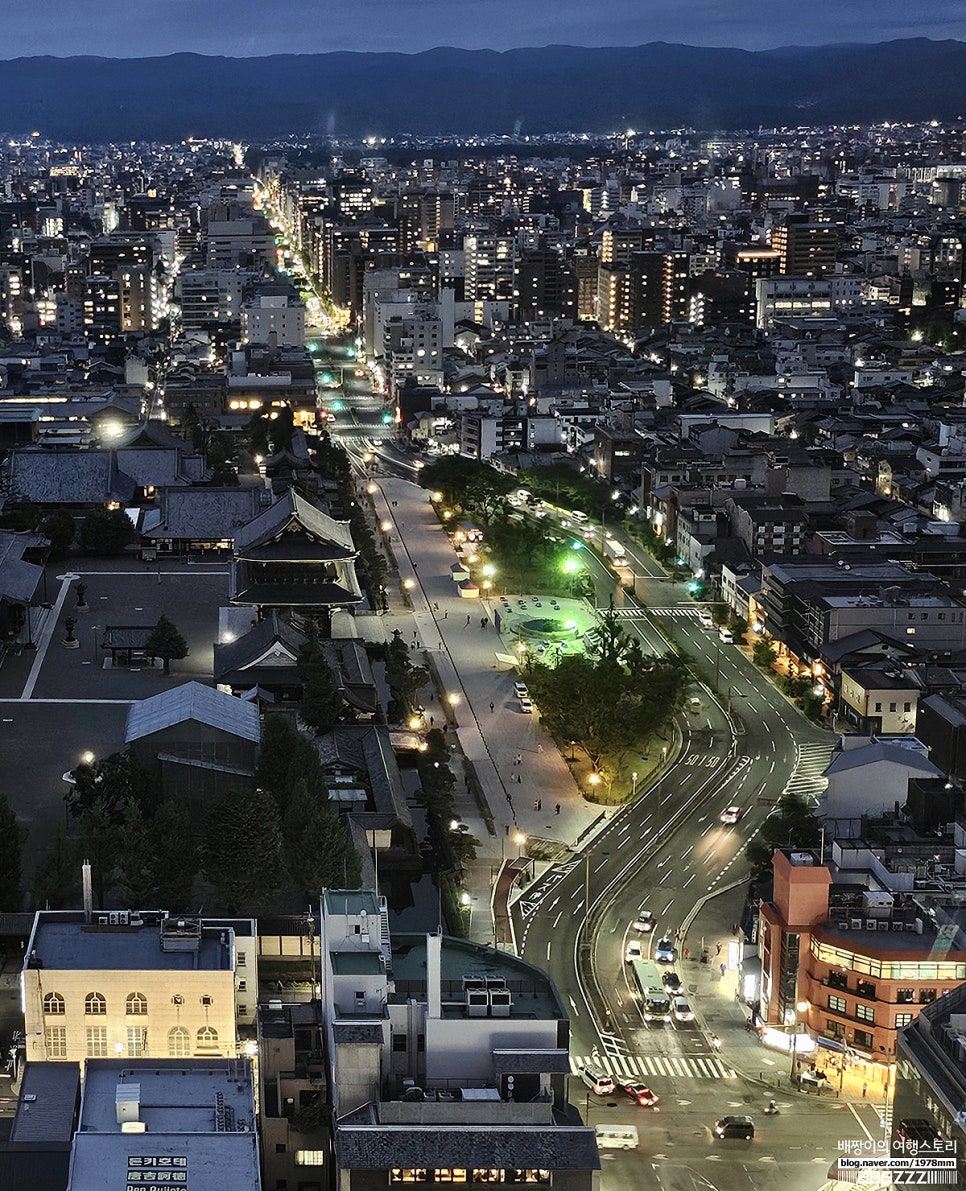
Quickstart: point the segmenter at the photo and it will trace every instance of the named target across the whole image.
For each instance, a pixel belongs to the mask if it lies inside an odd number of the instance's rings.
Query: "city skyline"
[[[877,42],[901,38],[966,39],[966,18],[961,5],[942,1],[926,17],[898,0],[856,0],[848,6],[821,0],[805,8],[789,0],[720,3],[713,0],[684,0],[672,6],[661,0],[607,0],[592,7],[570,0],[555,5],[551,16],[544,6],[485,0],[457,7],[442,0],[363,0],[353,7],[329,5],[316,0],[278,0],[267,24],[264,7],[253,0],[241,0],[232,6],[230,24],[222,7],[169,0],[161,8],[152,0],[134,0],[121,6],[114,0],[94,0],[82,9],[67,0],[50,0],[41,14],[27,9],[10,11],[6,20],[6,59],[39,55],[65,56],[152,57],[182,52],[235,57],[338,51],[415,53],[440,46],[495,50],[565,44],[592,47],[644,44],[659,41],[700,46],[759,50],[784,46]]]

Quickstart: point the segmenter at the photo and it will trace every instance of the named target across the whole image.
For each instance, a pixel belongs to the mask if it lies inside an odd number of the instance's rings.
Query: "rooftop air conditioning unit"
[[[837,929],[844,931],[850,930],[850,925],[847,919],[834,924]]]
[[[488,1015],[489,1000],[486,992],[481,990],[468,990],[466,997],[466,1007],[468,1016],[473,1017],[484,1017]]]
[[[876,919],[866,919],[865,928],[870,931],[874,931],[878,929],[878,923]]]
[[[511,1010],[511,995],[509,990],[503,989],[493,990],[489,995],[491,1016],[496,1017],[509,1017]]]
[[[902,922],[892,922],[892,928],[893,932],[901,932],[905,930],[905,924]]]
[[[862,930],[862,918],[852,918],[850,921],[851,929],[856,930]]]

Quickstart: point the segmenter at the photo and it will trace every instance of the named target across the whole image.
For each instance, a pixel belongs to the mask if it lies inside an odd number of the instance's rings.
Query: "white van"
[[[598,1148],[617,1148],[626,1150],[639,1147],[639,1137],[637,1127],[632,1125],[597,1125],[596,1130],[596,1137]]]
[[[603,1096],[612,1094],[617,1089],[612,1076],[601,1068],[591,1065],[587,1065],[581,1069],[580,1075],[583,1083],[597,1095]]]
[[[588,515],[584,512],[580,510],[572,510],[569,514],[570,518],[577,522],[586,522],[588,519]]]
[[[719,637],[721,642],[726,643],[733,643],[734,638],[731,630],[725,627],[719,628]]]

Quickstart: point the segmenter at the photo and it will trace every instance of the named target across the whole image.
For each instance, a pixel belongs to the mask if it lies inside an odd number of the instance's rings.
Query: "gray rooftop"
[[[138,926],[102,926],[97,924],[100,915],[94,912],[92,925],[86,925],[81,912],[38,911],[30,947],[47,972],[71,970],[90,971],[105,969],[141,972],[180,970],[227,971],[231,969],[231,949],[221,945],[219,927],[203,928],[198,951],[182,950],[162,951],[158,922]],[[130,990],[139,991],[150,997],[150,987]],[[24,966],[30,966],[32,956],[28,953]]]
[[[137,1119],[146,1124],[148,1135],[177,1134],[243,1133],[253,1129],[254,1096],[251,1064],[246,1060],[213,1059],[151,1059],[142,1062],[112,1059],[86,1060],[80,1132],[121,1133],[116,1117],[116,1103],[119,1090],[137,1099]],[[216,1098],[225,1105],[225,1118],[222,1128],[214,1115]]]
[[[339,1163],[345,1169],[376,1170],[425,1167],[485,1169],[494,1168],[566,1170],[592,1170],[601,1169],[594,1130],[586,1127],[549,1127],[545,1125],[502,1128],[488,1125],[472,1128],[465,1125],[341,1125],[337,1127],[336,1145]]]
[[[9,1141],[17,1143],[40,1141],[47,1142],[69,1142],[73,1136],[80,1091],[80,1070],[76,1063],[29,1062],[25,1065],[20,1093]]]
[[[129,708],[124,740],[127,744],[190,719],[253,742],[260,741],[259,713],[255,705],[196,682],[189,682],[135,703]]]
[[[146,1173],[171,1170],[186,1173],[186,1181],[174,1185],[186,1191],[261,1191],[261,1184],[256,1133],[160,1134],[82,1133],[75,1138],[68,1191],[120,1191],[127,1186],[141,1186]]]

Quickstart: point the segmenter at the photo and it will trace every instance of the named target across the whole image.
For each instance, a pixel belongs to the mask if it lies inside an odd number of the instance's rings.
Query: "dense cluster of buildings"
[[[79,148],[10,140],[0,147],[0,436],[3,506],[70,515],[124,509],[141,558],[223,552],[232,568],[210,688],[189,683],[131,708],[124,741],[167,788],[196,803],[217,794],[223,772],[243,791],[253,786],[260,702],[297,703],[305,616],[323,624],[327,659],[357,720],[325,739],[327,775],[361,852],[379,834],[384,854],[414,850],[391,732],[378,721],[377,682],[348,615],[373,603],[360,584],[348,510],[312,471],[305,436],[326,414],[305,328],[322,320],[349,333],[345,368],[366,370],[405,440],[434,454],[459,453],[510,471],[562,462],[601,479],[626,523],[734,620],[748,646],[770,641],[782,678],[807,680],[823,720],[844,733],[826,774],[823,847],[777,851],[773,886],[756,916],[761,1024],[778,1041],[864,1075],[961,1138],[966,968],[966,817],[959,781],[966,778],[966,156],[961,128],[895,126],[705,138],[686,132],[512,146],[476,143],[243,146],[200,142]],[[328,890],[307,920],[176,917],[160,910],[39,912],[30,929],[21,984],[25,1017],[21,1103],[0,1166],[12,1187],[49,1169],[51,1187],[91,1187],[94,1169],[128,1184],[317,1190],[336,1176],[344,1190],[413,1182],[497,1182],[585,1188],[599,1161],[593,1136],[567,1106],[568,1018],[547,978],[520,960],[434,934],[394,939],[376,892]],[[30,645],[49,543],[42,533],[3,531],[0,535],[0,647]],[[294,436],[240,486],[226,461],[256,415],[293,414]],[[107,625],[99,647],[129,665],[150,626]]]

